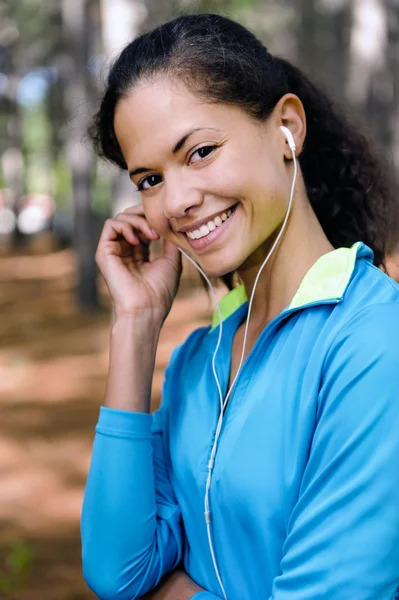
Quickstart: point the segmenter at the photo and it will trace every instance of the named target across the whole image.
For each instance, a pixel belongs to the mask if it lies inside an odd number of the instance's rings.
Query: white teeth
[[[209,221],[206,225],[202,225],[199,229],[187,232],[187,236],[191,239],[198,239],[204,237],[216,228],[222,225],[223,222],[226,221],[233,211],[230,208],[227,212],[223,212],[221,216],[217,216],[213,221]]]

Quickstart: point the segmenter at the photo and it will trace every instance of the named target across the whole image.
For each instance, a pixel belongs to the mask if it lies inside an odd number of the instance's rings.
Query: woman
[[[243,26],[217,15],[192,15],[176,19],[133,41],[121,54],[112,69],[96,122],[96,137],[100,153],[127,171],[143,202],[105,223],[95,258],[113,298],[115,320],[111,332],[110,362],[105,401],[100,413],[82,514],[83,567],[87,583],[100,598],[146,598],[255,600],[266,599],[391,600],[399,583],[399,351],[399,287],[378,268],[391,247],[388,233],[396,205],[382,173],[363,136],[358,134],[296,67],[272,55]],[[212,325],[196,330],[173,354],[166,373],[161,409],[149,415],[151,384],[159,332],[176,294],[181,270],[180,248],[209,276],[222,277],[230,289]],[[163,255],[150,262],[149,246],[164,237]],[[234,274],[238,274],[242,284],[233,288]],[[248,301],[254,289],[249,319]],[[166,582],[162,578],[180,566]]]

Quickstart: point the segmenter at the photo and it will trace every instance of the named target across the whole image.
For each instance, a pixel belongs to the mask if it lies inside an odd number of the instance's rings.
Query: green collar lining
[[[235,288],[230,291],[219,301],[219,305],[222,316],[223,321],[236,311],[241,305],[247,301],[247,297],[245,288],[243,284]],[[213,314],[212,327],[211,331],[219,325],[219,314],[217,308]]]
[[[349,283],[354,269],[357,256],[361,243],[357,242],[349,248],[338,248],[320,257],[312,266],[304,277],[288,309],[296,309],[308,304],[335,299],[341,299]],[[247,300],[245,288],[243,284],[228,292],[219,303],[223,321],[231,315]],[[213,316],[211,331],[219,325],[219,312],[215,310]]]

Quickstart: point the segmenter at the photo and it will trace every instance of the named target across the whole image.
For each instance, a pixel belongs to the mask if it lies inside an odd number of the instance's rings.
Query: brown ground
[[[108,361],[109,309],[105,308],[100,314],[80,315],[74,305],[73,290],[74,285],[75,259],[72,251],[45,252],[43,248],[35,247],[18,254],[0,253],[0,559],[0,599],[27,600],[88,600],[95,597],[87,588],[81,575],[80,556],[79,521],[83,491],[89,464],[94,428],[104,392]],[[172,350],[196,326],[209,323],[210,303],[204,291],[196,286],[188,273],[162,332],[154,380],[153,407],[158,405],[164,370]],[[105,307],[109,306],[109,300],[101,281],[102,299]]]

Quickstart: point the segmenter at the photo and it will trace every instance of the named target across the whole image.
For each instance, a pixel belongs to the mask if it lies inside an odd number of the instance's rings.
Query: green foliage
[[[23,129],[24,145],[27,151],[27,152],[36,154],[45,151],[49,144],[50,138],[50,125],[44,104],[42,103],[29,107],[24,110]]]
[[[92,193],[92,208],[94,213],[102,217],[110,214],[112,206],[112,193],[111,178],[109,174],[105,172],[105,170],[101,168],[97,168],[97,172],[93,180]]]
[[[12,598],[11,594],[15,593],[19,589],[24,585],[25,580],[31,569],[34,556],[31,548],[22,540],[15,540],[8,545],[5,549],[5,566],[0,572],[0,593],[5,594],[5,598]]]
[[[47,64],[61,47],[62,36],[60,35],[61,23],[61,11],[60,0],[55,0],[51,2],[44,2],[40,0],[29,0],[17,1],[8,2],[0,2],[0,36],[7,41],[5,45],[12,56],[13,70],[22,75],[34,66]]]
[[[233,5],[238,9],[252,9],[254,4],[254,0],[235,0],[235,2],[233,2]]]
[[[40,103],[24,109],[23,114],[23,146],[25,162],[26,191],[29,193],[51,193],[52,189],[51,172],[51,165],[52,161],[51,150],[51,127],[44,103]]]
[[[179,0],[175,0],[174,4],[171,1],[171,17],[181,14],[212,13],[223,15],[240,22],[244,25],[248,25],[251,16],[256,11],[261,0]]]
[[[57,208],[71,208],[72,188],[72,178],[70,169],[64,158],[60,157],[53,163],[53,183],[52,187],[53,191],[53,195]]]
[[[180,2],[180,8],[187,12],[193,13],[198,12],[205,12],[223,14],[232,17],[237,14],[254,8],[255,0],[190,0],[187,2]]]

